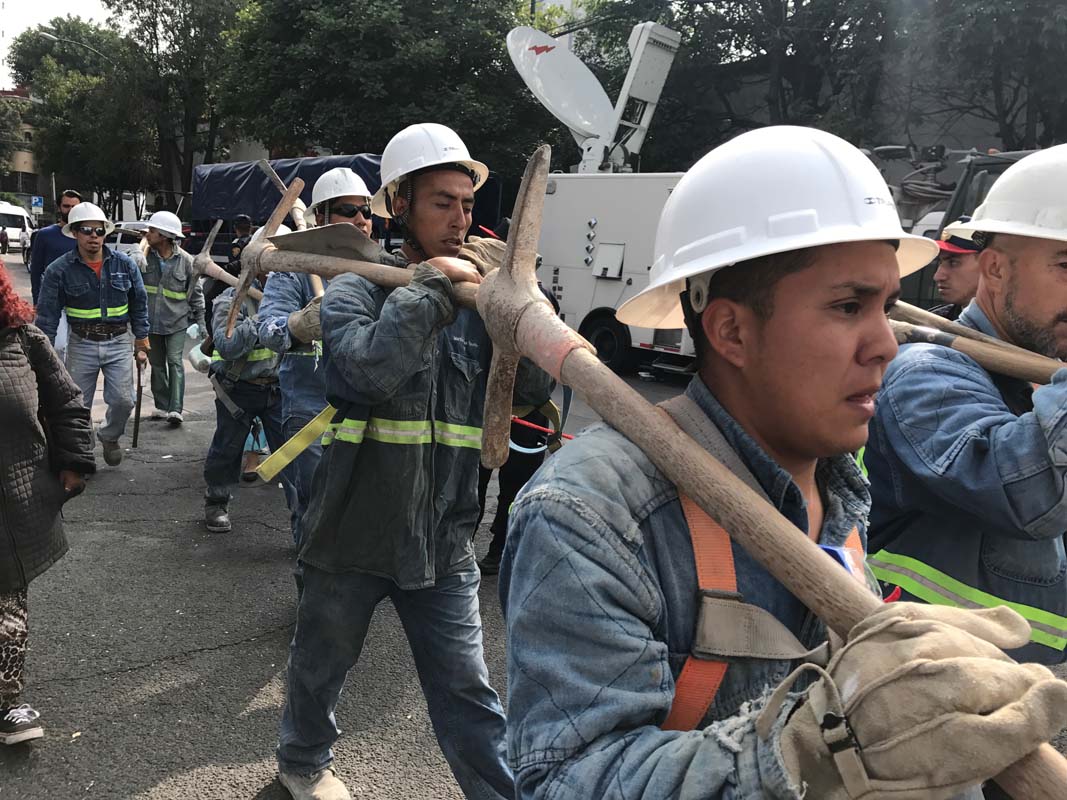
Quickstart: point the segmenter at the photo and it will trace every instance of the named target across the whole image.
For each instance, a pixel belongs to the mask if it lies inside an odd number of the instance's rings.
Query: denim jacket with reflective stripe
[[[205,303],[199,276],[193,271],[193,257],[176,244],[170,259],[164,260],[151,248],[141,263],[146,291],[149,296],[148,308],[151,334],[168,335],[184,331],[188,326],[195,323],[205,327]]]
[[[212,338],[215,351],[210,368],[212,374],[224,379],[237,360],[245,360],[237,379],[249,381],[258,379],[276,377],[280,360],[278,354],[263,345],[259,339],[256,315],[257,303],[247,296],[243,308],[237,318],[232,337],[226,337],[226,322],[236,291],[232,287],[227,289],[214,300],[212,308],[213,322]],[[254,284],[258,289],[259,285],[257,280]]]
[[[147,297],[140,272],[132,260],[124,254],[104,245],[102,254],[103,262],[100,278],[81,258],[76,248],[58,258],[48,266],[42,279],[35,324],[54,342],[61,313],[65,311],[70,322],[109,323],[129,323],[135,338],[142,339],[148,336]]]
[[[793,669],[792,662],[746,661],[731,663],[702,730],[683,732],[660,730],[673,700],[674,683],[692,647],[698,608],[698,587],[691,542],[676,487],[626,438],[603,423],[591,426],[547,461],[513,504],[499,584],[508,637],[508,751],[519,798],[690,798],[694,800],[800,797],[785,775],[778,750],[781,720],[768,741],[760,743],[754,733],[755,705]],[[723,409],[698,377],[686,389],[741,457],[777,509],[806,535],[807,507],[796,484]],[[826,501],[820,543],[842,546],[854,526],[863,534],[869,499],[866,484],[851,456],[840,456],[819,463],[817,477]],[[825,628],[806,608],[735,542],[733,546],[738,589],[746,601],[771,612],[810,648],[824,640]]]
[[[975,608],[1010,603],[1032,624],[1032,644],[1012,654],[1018,659],[1051,663],[1063,662],[1067,640],[1067,567],[1062,536],[1067,528],[1067,369],[1056,372],[1053,383],[1032,392],[1033,410],[1017,416],[1005,402],[1002,390],[1025,397],[1029,388],[1022,382],[1002,378],[999,389],[991,375],[969,357],[941,345],[915,344],[903,347],[886,372],[865,456],[872,485],[870,564],[880,580],[903,587],[906,598]],[[973,301],[957,321],[992,336],[998,335],[982,310]]]
[[[492,344],[477,312],[454,306],[451,282],[435,268],[420,263],[409,286],[388,291],[352,274],[335,278],[329,284],[321,306],[327,398],[338,410],[324,439],[325,451],[315,474],[311,500],[305,516],[302,561],[329,572],[360,571],[386,577],[405,590],[433,586],[437,578],[469,566],[473,558],[471,542],[479,512],[477,492],[482,417]],[[516,403],[542,405],[552,391],[549,376],[523,361],[516,384]]]

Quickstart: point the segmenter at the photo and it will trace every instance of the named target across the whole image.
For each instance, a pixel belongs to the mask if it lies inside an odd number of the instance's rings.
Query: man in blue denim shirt
[[[978,784],[1049,735],[1049,724],[1022,725],[1001,745],[975,730],[949,737],[925,734],[943,715],[981,725],[945,675],[928,670],[910,676],[914,693],[948,698],[941,710],[914,701],[891,672],[896,659],[931,658],[939,645],[889,637],[884,657],[861,657],[864,636],[853,636],[807,693],[763,700],[778,683],[789,690],[794,661],[747,657],[727,662],[723,679],[689,727],[668,724],[682,701],[675,692],[702,632],[697,629],[702,574],[677,489],[625,436],[602,424],[587,430],[547,463],[514,503],[499,587],[508,627],[509,755],[520,798],[841,798],[861,796],[868,779],[885,789],[911,785],[925,797],[974,796]],[[864,528],[869,501],[866,484],[849,454],[864,443],[882,375],[898,349],[884,315],[899,293],[899,278],[930,261],[936,246],[901,232],[887,187],[874,166],[852,146],[832,135],[800,128],[768,128],[741,136],[700,160],[673,191],[659,224],[650,287],[620,309],[619,320],[644,327],[680,327],[684,317],[698,345],[699,371],[682,399],[664,405],[710,451],[720,439],[726,464],[795,525],[798,534],[838,547]],[[733,572],[743,604],[769,613],[804,648],[813,648],[826,634],[818,620],[744,549],[732,543]],[[846,742],[822,746],[830,730],[846,722],[844,709],[832,721],[813,710],[837,685],[849,699]],[[988,656],[994,649],[979,636],[957,631],[947,655]],[[979,683],[992,663],[1018,677],[1021,667],[976,656],[967,675]],[[918,730],[922,745],[904,758],[895,734]],[[1063,686],[1044,670],[1037,671],[1058,696],[1054,726],[1063,721]],[[928,609],[900,603],[874,615],[921,617]],[[1013,642],[1025,638],[1025,623],[1010,611],[1000,611],[1014,626]],[[865,702],[885,691],[877,713],[863,711]],[[1019,689],[1035,712],[1046,699]]]
[[[50,264],[44,273],[37,308],[37,325],[54,344],[61,313],[65,312],[70,324],[70,335],[66,353],[66,366],[82,392],[86,406],[91,408],[99,375],[104,377],[104,399],[107,405],[105,421],[97,430],[106,464],[117,467],[124,457],[118,443],[134,407],[133,355],[142,366],[150,349],[148,335],[147,295],[139,269],[129,257],[104,245],[104,237],[115,228],[100,208],[91,203],[79,203],[72,210],[62,233],[76,240],[76,247]]]
[[[872,484],[871,564],[880,580],[902,587],[907,599],[966,607],[989,607],[1008,602],[1032,624],[1031,643],[1013,654],[1017,659],[1049,664],[1063,662],[1067,651],[1067,567],[1063,539],[1067,521],[1067,371],[1058,371],[1051,384],[1034,390],[1027,383],[988,372],[969,357],[937,344],[906,345],[888,370],[865,458]],[[948,227],[948,233],[971,235],[981,245],[979,293],[957,321],[963,325],[1053,358],[1067,359],[1067,215],[1061,194],[1067,175],[1067,147],[1060,146],[1023,158],[1003,173],[971,220]]]

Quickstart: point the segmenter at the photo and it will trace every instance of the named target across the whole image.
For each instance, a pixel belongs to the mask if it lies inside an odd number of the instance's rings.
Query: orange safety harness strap
[[[738,593],[735,567],[730,538],[726,531],[687,496],[679,496],[689,530],[700,591],[729,595]],[[666,720],[661,725],[662,730],[692,731],[698,727],[712,705],[720,687],[728,666],[728,662],[701,658],[689,655],[675,683],[675,695]],[[844,545],[855,565],[860,565],[859,574],[852,573],[859,580],[864,581],[862,566],[864,559],[863,545],[857,528],[853,528]]]

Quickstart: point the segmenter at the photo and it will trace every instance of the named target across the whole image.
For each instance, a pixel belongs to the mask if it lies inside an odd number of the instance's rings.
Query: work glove
[[[309,343],[314,340],[322,338],[322,334],[320,318],[321,297],[316,297],[303,308],[290,314],[288,318],[288,328],[291,336],[304,343]]]
[[[502,266],[507,246],[506,242],[496,239],[472,236],[461,248],[459,257],[474,263],[482,276]]]
[[[203,374],[208,374],[212,356],[206,355],[200,346],[193,346],[188,353],[188,360],[195,370]]]
[[[135,357],[139,365],[143,365],[147,360],[147,355],[151,348],[149,339],[135,339]]]
[[[825,671],[810,664],[800,668],[775,691],[756,724],[760,737],[767,739],[796,676],[808,669],[822,673],[783,725],[780,743],[784,764],[795,786],[807,785],[807,796],[824,800],[948,800],[994,776],[1053,737],[1067,721],[1067,683],[1056,679],[1044,665],[1014,663],[1002,650],[1021,647],[1029,641],[1029,624],[1007,606],[978,611],[898,602],[887,605],[851,629],[845,647],[832,658]]]
[[[201,331],[199,323],[194,323],[189,325],[186,331],[187,337],[193,340],[199,340],[201,337]]]

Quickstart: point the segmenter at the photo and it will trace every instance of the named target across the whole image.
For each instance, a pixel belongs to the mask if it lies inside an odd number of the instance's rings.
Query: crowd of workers
[[[1007,169],[972,217],[956,221],[938,243],[904,232],[883,176],[858,148],[814,129],[773,127],[744,134],[704,156],[678,183],[659,220],[649,286],[618,309],[620,322],[646,328],[688,328],[697,347],[696,373],[684,394],[662,405],[680,427],[809,539],[847,556],[857,579],[888,601],[831,648],[822,622],[660,471],[637,445],[605,423],[592,426],[548,460],[531,481],[507,479],[518,499],[502,498],[491,552],[479,568],[472,547],[488,477],[477,463],[492,343],[479,313],[458,304],[454,286],[478,283],[504,260],[502,242],[467,236],[476,195],[489,172],[449,127],[425,122],[400,131],[384,150],[377,193],[347,168],[331,170],[316,181],[306,221],[317,226],[350,222],[369,240],[372,214],[394,221],[405,237],[397,253],[377,248],[377,262],[412,271],[409,285],[389,290],[353,274],[326,281],[304,273],[261,274],[227,329],[235,288],[201,286],[175,216],[163,211],[151,217],[140,260],[103,246],[112,225],[98,206],[60,197],[63,223],[41,232],[35,249],[34,312],[3,286],[0,360],[23,384],[7,404],[26,421],[24,443],[37,459],[10,508],[20,535],[0,563],[0,742],[11,744],[42,735],[37,711],[19,700],[26,627],[26,586],[66,550],[57,512],[95,467],[88,411],[101,372],[108,415],[96,431],[106,464],[118,466],[132,403],[133,370],[149,362],[156,411],[174,426],[182,424],[184,342],[206,333],[193,358],[206,361],[215,392],[216,428],[204,464],[206,528],[223,533],[247,438],[258,419],[272,450],[295,449],[282,474],[297,552],[298,607],[277,749],[280,781],[297,800],[349,798],[332,765],[339,692],[360,655],[374,608],[389,597],[406,632],[438,742],[467,797],[999,798],[990,779],[1052,737],[1067,721],[1067,686],[1042,665],[1064,662],[1067,645],[1067,565],[1063,542],[1067,504],[1067,371],[1040,387],[988,371],[965,355],[935,343],[899,347],[885,316],[900,294],[900,279],[937,258],[943,313],[963,325],[1053,358],[1067,359],[1067,223],[1059,195],[1067,173],[1067,145],[1040,151]],[[481,575],[497,571],[508,636],[508,713],[488,681],[477,595]],[[547,406],[554,378],[524,359],[513,402],[523,415]],[[66,371],[52,348],[66,315]],[[325,413],[322,440],[305,434]]]

